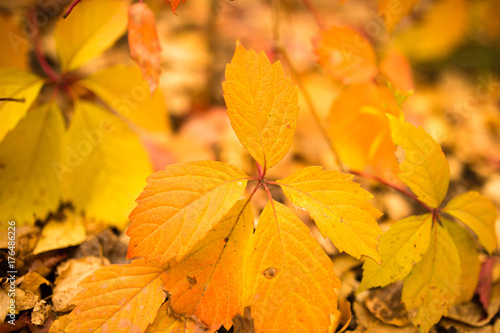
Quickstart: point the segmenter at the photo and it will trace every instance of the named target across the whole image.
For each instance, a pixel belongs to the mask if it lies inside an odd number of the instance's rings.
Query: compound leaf
[[[128,15],[128,38],[131,57],[137,63],[141,70],[144,78],[149,84],[151,94],[153,94],[157,87],[161,70],[160,66],[161,62],[161,49],[156,29],[154,14],[145,3],[136,3],[129,8]]]
[[[341,252],[345,252],[357,258],[363,255],[368,256],[380,263],[380,256],[377,250],[378,236],[383,234],[375,219],[381,214],[367,201],[373,197],[356,183],[352,182],[353,175],[346,174],[335,171],[327,171],[318,166],[313,166],[302,169],[287,177],[276,182],[282,187],[286,196],[296,206],[308,211],[324,237],[328,237]]]
[[[56,104],[46,104],[29,111],[14,130],[8,133],[4,140],[0,144],[0,182],[2,186],[0,190],[0,221],[14,220],[20,225],[33,223],[36,218],[44,219],[49,212],[57,210],[60,199],[60,190],[58,178],[52,167],[53,163],[60,160],[62,155],[62,143],[65,126],[61,111]]]
[[[432,214],[425,214],[417,216],[411,216],[395,223],[391,227],[385,234],[381,236],[379,250],[382,261],[381,266],[370,260],[365,261],[363,267],[363,278],[358,288],[358,292],[374,287],[384,286],[396,281],[401,280],[407,276],[413,268],[416,263],[420,262],[429,245],[432,222]]]
[[[27,111],[35,100],[43,84],[43,82],[41,78],[33,74],[24,71],[13,69],[0,69],[0,98],[10,98],[19,100],[21,101],[0,101],[0,141],[2,141],[8,132],[15,128],[19,121],[25,116]]]
[[[272,333],[283,332],[284,326],[288,332],[327,332],[330,322],[330,314],[337,314],[337,299],[335,289],[340,286],[340,282],[334,273],[331,261],[310,234],[310,230],[285,206],[272,200],[266,206],[260,217],[257,229],[251,240],[248,250],[246,265],[245,295],[246,305],[251,305],[251,313],[255,323],[255,332],[261,332]]]
[[[253,218],[250,206],[242,200],[234,205],[222,220],[208,232],[206,236],[196,245],[193,251],[180,262],[170,261],[168,270],[163,275],[164,285],[170,296],[170,306],[174,312],[187,315],[194,315],[212,331],[217,331],[223,324],[227,330],[232,326],[232,319],[237,313],[243,301],[241,300],[242,290],[244,255],[249,241],[253,233]]]
[[[153,171],[147,156],[137,136],[124,122],[101,107],[85,101],[76,101],[75,106],[75,112],[70,126],[66,134],[63,159],[60,164],[54,166],[54,171],[63,182],[63,193],[65,198],[72,201],[76,208],[85,212],[86,216],[101,219],[122,228],[126,225],[128,215],[135,205],[134,200],[144,186],[146,177]]]
[[[67,72],[78,68],[95,58],[108,48],[125,32],[127,24],[127,9],[130,3],[130,0],[84,0],[78,6],[78,13],[70,16],[65,20],[59,20],[54,31],[56,51],[63,71]]]
[[[241,171],[225,163],[213,161],[198,161],[169,165],[165,170],[157,172],[148,177],[148,184],[137,200],[137,206],[130,215],[132,222],[127,232],[130,237],[128,257],[135,257],[144,256],[148,260],[157,260],[161,263],[167,262],[174,258],[179,262],[192,250],[196,243],[205,237],[208,233],[232,207],[243,193],[246,186],[246,175]]]
[[[285,76],[280,62],[271,63],[263,51],[259,54],[252,50],[247,50],[238,42],[232,62],[226,66],[226,80],[223,85],[225,99],[231,124],[240,141],[254,159],[267,170],[280,161],[288,151],[293,141],[298,113],[298,91],[296,86],[292,86],[291,80]]]
[[[77,307],[69,314],[70,324],[65,328],[65,332],[124,332],[144,332],[148,325],[154,321],[158,309],[166,298],[162,285],[161,276],[163,269],[154,265],[144,263],[144,260],[136,260],[130,264],[124,265],[112,265],[101,268],[79,284],[84,289],[71,300]]]
[[[443,152],[439,144],[434,141],[430,135],[425,132],[423,128],[418,128],[411,124],[388,114],[392,138],[395,144],[401,146],[404,150],[404,159],[400,164],[401,173],[398,176],[405,182],[421,201],[433,208],[437,208],[444,198],[447,192],[449,183],[450,175],[449,165]]]
[[[498,245],[495,230],[495,222],[497,218],[497,211],[490,199],[475,191],[470,191],[453,198],[444,208],[443,212],[447,213],[460,220],[472,230],[477,236],[479,241],[490,254],[493,252]]]
[[[322,30],[319,35],[313,41],[315,51],[319,58],[318,62],[327,72],[335,78],[342,81],[346,85],[351,84],[368,82],[372,80],[377,73],[377,69],[375,53],[370,43],[360,34],[349,27],[334,26],[326,30]]]
[[[440,225],[435,224],[431,233],[431,237],[428,248],[422,259],[413,269],[404,281],[402,295],[402,300],[409,312],[410,319],[419,328],[419,332],[428,332],[433,325],[438,322],[440,318],[448,313],[448,309],[452,306],[460,294],[460,279],[461,275],[460,258],[452,238]]]

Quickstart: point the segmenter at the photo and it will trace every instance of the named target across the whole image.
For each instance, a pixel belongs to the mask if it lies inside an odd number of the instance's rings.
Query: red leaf
[[[158,84],[161,71],[160,67],[161,61],[161,49],[155,25],[154,14],[145,3],[136,3],[129,8],[128,17],[128,38],[131,56],[141,69],[144,79],[148,82],[152,95]]]
[[[185,2],[185,0],[166,0],[166,2],[170,3],[173,13],[177,15],[176,10],[177,6],[182,2]]]

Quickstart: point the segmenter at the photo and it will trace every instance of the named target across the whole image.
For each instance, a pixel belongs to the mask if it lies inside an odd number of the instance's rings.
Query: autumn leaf
[[[390,229],[380,237],[380,242],[379,251],[382,261],[381,266],[370,260],[365,261],[363,265],[363,278],[356,292],[361,292],[369,288],[385,286],[393,282],[404,279],[410,272],[416,263],[420,262],[426,251],[429,245],[432,222],[432,214],[423,214],[425,215],[411,216],[399,221],[392,225]]]
[[[410,64],[407,58],[399,51],[395,49],[390,49],[385,56],[381,62],[379,66],[381,74],[385,76],[397,90],[404,92],[408,92],[413,90],[414,86],[412,75],[412,69]]]
[[[439,144],[434,141],[431,136],[424,131],[421,127],[418,128],[409,123],[388,114],[392,137],[395,144],[401,146],[404,151],[404,156],[400,165],[401,173],[397,175],[405,182],[421,201],[433,208],[437,208],[444,198],[447,192],[449,183],[450,175],[449,164]]]
[[[210,230],[207,234],[181,262],[170,261],[168,270],[163,274],[164,288],[170,294],[170,304],[173,311],[179,314],[194,315],[211,331],[217,331],[222,324],[228,330],[232,325],[232,319],[242,306],[244,253],[253,233],[253,218],[250,206],[245,204],[246,201],[242,200],[234,205],[222,220]]]
[[[395,147],[391,139],[388,120],[385,114],[389,113],[397,117],[402,114],[391,92],[385,87],[379,87],[373,83],[354,84],[344,89],[331,106],[328,122],[328,133],[333,145],[341,160],[352,169],[360,171],[368,167],[372,169],[372,173],[383,178],[396,173],[399,169],[397,161],[394,156]]]
[[[36,218],[43,218],[50,212],[56,211],[59,204],[61,194],[57,177],[53,169],[53,163],[60,160],[62,155],[62,147],[61,142],[63,138],[65,124],[60,110],[56,104],[46,104],[30,110],[13,131],[9,132],[0,144],[0,181],[2,185],[0,192],[0,221],[5,222],[14,218],[19,226],[33,223]]]
[[[282,188],[285,195],[296,206],[308,211],[316,223],[323,236],[330,239],[340,252],[345,252],[357,258],[363,255],[368,256],[380,263],[380,257],[377,249],[378,237],[382,232],[375,219],[382,214],[367,201],[373,197],[356,183],[352,182],[353,175],[346,174],[335,171],[326,171],[319,167],[307,167],[277,182]]]
[[[238,41],[233,59],[226,67],[226,80],[223,84],[224,96],[228,110],[227,111],[232,126],[239,140],[257,162],[266,169],[270,168],[281,160],[288,151],[293,141],[298,112],[298,94],[297,87],[292,85],[290,78],[285,78],[281,62],[271,63],[263,52],[259,54],[252,50],[246,50]]]
[[[428,332],[433,325],[438,322],[440,318],[448,313],[448,309],[452,306],[460,294],[460,278],[461,274],[460,259],[459,255],[452,239],[446,231],[439,225],[435,224],[431,232],[431,237],[428,248],[422,259],[413,269],[404,281],[402,296],[402,300],[409,312],[410,319],[418,328],[420,332]]]
[[[136,134],[132,132],[125,123],[98,105],[83,100],[75,101],[75,111],[64,141],[64,154],[61,163],[53,165],[53,171],[62,182],[64,199],[71,200],[77,209],[85,212],[86,216],[100,218],[123,229],[128,221],[127,216],[135,205],[134,200],[144,186],[146,177],[152,172],[152,168],[145,152]]]
[[[8,132],[15,128],[19,121],[25,116],[27,111],[35,100],[43,84],[42,79],[36,75],[24,71],[13,69],[0,69],[0,98],[10,98],[20,100],[20,102],[6,101],[0,101],[0,141],[3,140]]]
[[[187,318],[181,318],[173,313],[169,307],[169,302],[165,302],[158,311],[157,316],[154,321],[154,322],[149,325],[145,332],[146,333],[201,333],[194,321]]]
[[[131,56],[141,69],[144,78],[149,84],[151,94],[154,93],[159,82],[159,78],[161,71],[160,65],[161,63],[161,49],[158,37],[153,13],[145,3],[136,3],[129,8],[128,15],[128,38]]]
[[[455,197],[447,204],[442,211],[458,219],[473,231],[477,236],[479,241],[490,255],[498,245],[495,230],[495,222],[497,218],[497,208],[492,204],[491,200],[475,191],[471,191]]]
[[[71,313],[69,317],[71,321],[64,332],[129,332],[143,332],[154,320],[158,309],[166,298],[166,294],[162,290],[161,274],[163,269],[150,264],[145,264],[143,260],[137,260],[127,265],[110,265],[95,271],[93,275],[87,278],[79,284],[85,289],[73,298],[72,302],[78,306]]]
[[[137,206],[130,215],[132,222],[127,232],[130,237],[128,253],[128,258],[143,256],[149,261],[157,260],[161,263],[167,262],[174,258],[178,261],[182,259],[193,249],[194,245],[204,238],[207,234],[233,206],[243,193],[247,180],[246,175],[241,171],[225,163],[212,161],[200,161],[170,165],[163,171],[156,172],[147,178],[148,184],[137,200]]]
[[[111,108],[140,127],[152,131],[170,132],[170,127],[169,119],[167,116],[167,108],[163,93],[159,90],[152,96],[150,96],[147,82],[143,80],[140,71],[137,67],[133,66],[116,65],[102,69],[95,73],[78,82],[78,84],[85,87],[93,92],[107,104]]]
[[[335,78],[342,81],[344,85],[359,83],[363,83],[371,81],[377,73],[376,58],[375,53],[370,43],[360,34],[354,30],[348,27],[338,26],[334,26],[326,30],[322,30],[319,35],[313,39],[314,51],[319,57],[318,62],[327,72]]]
[[[400,22],[402,18],[409,14],[412,9],[419,0],[378,0],[378,12],[383,18],[389,31],[393,31],[394,27]]]
[[[445,218],[439,218],[445,229],[451,237],[458,252],[460,258],[461,274],[461,289],[460,296],[455,303],[458,304],[470,301],[474,295],[478,283],[481,266],[479,259],[479,254],[476,248],[476,242],[469,232],[457,224]]]
[[[330,322],[330,314],[337,314],[337,297],[334,289],[340,287],[340,282],[334,273],[331,262],[319,245],[310,235],[310,230],[285,206],[272,200],[266,206],[259,219],[257,229],[251,240],[247,255],[244,293],[245,304],[250,305],[256,332],[276,333],[283,332],[285,324],[288,332],[327,332]]]
[[[65,72],[77,69],[91,60],[95,58],[108,48],[125,32],[127,24],[127,10],[131,0],[84,0],[78,6],[78,13],[69,17],[67,20],[58,20],[54,33],[56,51],[63,71]]]
[[[164,0],[170,4],[172,11],[175,14],[177,14],[176,11],[177,8],[180,3],[183,2],[184,4],[185,0]]]

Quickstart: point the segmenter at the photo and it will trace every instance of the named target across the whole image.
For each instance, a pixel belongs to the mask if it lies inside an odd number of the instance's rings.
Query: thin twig
[[[24,97],[23,99],[11,98],[0,98],[0,101],[13,102],[19,102],[24,103],[25,101]]]

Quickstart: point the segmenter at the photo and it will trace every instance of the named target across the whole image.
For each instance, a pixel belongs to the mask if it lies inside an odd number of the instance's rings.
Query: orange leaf
[[[240,141],[250,154],[264,169],[268,169],[280,161],[288,151],[293,141],[298,111],[298,91],[296,86],[292,86],[290,78],[286,78],[280,62],[272,64],[263,52],[259,54],[252,50],[246,50],[238,41],[233,59],[226,67],[226,80],[223,84],[224,96],[228,108],[227,112],[233,128]]]
[[[161,49],[155,25],[154,14],[145,3],[136,3],[129,8],[128,15],[128,38],[131,56],[141,69],[144,79],[148,81],[151,93],[152,95],[156,89],[159,82],[159,78],[161,71],[160,65],[161,61]]]
[[[176,12],[176,9],[181,2],[185,3],[185,0],[166,0],[166,2],[170,3],[171,7],[172,10],[174,14],[178,14]]]
[[[304,209],[310,213],[324,237],[328,237],[341,252],[345,252],[357,258],[363,255],[368,256],[380,263],[380,256],[376,248],[378,244],[378,237],[382,232],[375,219],[381,213],[367,201],[373,197],[356,183],[352,182],[353,176],[335,171],[326,171],[317,166],[302,169],[286,178],[278,181],[282,188],[287,198],[291,200],[293,204]]]
[[[334,146],[341,160],[353,170],[364,170],[367,166],[372,168],[372,173],[385,179],[388,174],[394,175],[399,169],[397,161],[394,156],[395,147],[391,139],[388,121],[384,113],[389,113],[399,117],[400,111],[392,94],[387,88],[382,88],[373,83],[351,85],[342,91],[342,92],[332,105],[329,117],[329,125],[328,132]]]
[[[351,28],[347,27],[334,26],[327,30],[322,30],[319,36],[314,37],[313,42],[315,51],[319,57],[318,61],[328,73],[345,84],[364,83],[372,80],[377,73],[376,59],[374,51],[370,43],[360,34]]]
[[[392,31],[396,25],[405,16],[410,13],[412,9],[419,0],[378,0],[378,13],[383,17],[386,24],[388,30]]]
[[[144,256],[148,261],[157,260],[163,263],[175,258],[179,261],[185,257],[199,240],[203,239],[206,235],[232,207],[243,193],[247,181],[243,172],[225,163],[212,161],[189,162],[167,166],[165,170],[154,173],[147,179],[148,184],[137,200],[138,205],[129,216],[132,221],[127,233],[130,237],[128,257],[135,257]]]
[[[334,289],[340,287],[340,282],[333,270],[331,261],[314,239],[310,236],[310,230],[285,206],[272,200],[266,206],[260,217],[256,232],[253,236],[248,251],[246,265],[245,295],[246,305],[250,305],[256,332],[274,333],[287,331],[302,332],[327,332],[330,325],[330,314],[338,314],[336,293]]]
[[[169,302],[165,302],[158,311],[157,316],[152,324],[148,326],[147,331],[146,329],[145,333],[199,333],[201,329],[194,323],[194,321],[188,318],[181,318],[172,313],[171,309],[169,307]]]
[[[412,69],[410,64],[406,57],[400,52],[395,49],[390,49],[383,60],[380,64],[380,72],[387,77],[388,80],[393,84],[396,89],[404,91],[409,91],[414,88],[412,74]]]
[[[194,315],[210,329],[216,331],[222,324],[228,330],[232,325],[232,317],[236,315],[241,304],[243,272],[243,257],[247,245],[253,234],[253,216],[249,205],[243,210],[246,201],[241,200],[230,211],[207,235],[196,247],[194,251],[179,263],[171,262],[168,270],[163,275],[164,285],[170,296],[170,304],[173,310],[177,313],[189,315]]]
[[[165,294],[162,290],[161,274],[163,269],[153,265],[144,264],[144,260],[137,260],[127,265],[113,265],[102,268],[94,272],[92,276],[85,279],[80,285],[84,290],[75,296],[71,302],[78,306],[69,314],[70,324],[66,327],[65,332],[143,332],[150,323],[154,321],[158,309],[166,298]]]

